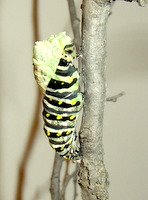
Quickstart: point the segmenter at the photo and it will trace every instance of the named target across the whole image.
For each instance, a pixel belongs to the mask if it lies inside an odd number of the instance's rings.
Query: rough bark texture
[[[103,154],[102,137],[103,121],[104,105],[106,97],[105,77],[104,73],[105,69],[106,47],[106,25],[109,14],[111,8],[111,4],[106,2],[95,0],[83,0],[82,9],[82,45],[83,67],[83,72],[85,88],[85,101],[83,117],[83,121],[80,135],[81,149],[83,157],[80,165],[79,176],[79,183],[81,187],[82,191],[82,198],[86,200],[104,200],[108,199],[108,194],[107,189],[109,184],[108,181],[108,174],[105,168],[103,160]]]

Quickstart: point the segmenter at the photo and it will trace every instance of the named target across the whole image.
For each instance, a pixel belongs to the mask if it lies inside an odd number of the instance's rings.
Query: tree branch
[[[26,174],[26,170],[28,163],[29,158],[31,154],[33,146],[34,145],[37,134],[38,128],[39,128],[41,104],[41,94],[39,90],[37,92],[37,99],[35,107],[34,115],[31,127],[29,133],[28,140],[25,149],[24,154],[23,154],[19,169],[17,184],[16,193],[16,200],[21,200],[23,199],[23,195],[25,183]],[[38,17],[38,0],[33,0],[32,6],[32,10],[33,16],[32,14],[33,23],[34,41],[40,40],[39,39],[39,34]]]
[[[103,1],[93,0],[83,0],[82,9],[82,54],[83,58],[82,62],[83,66],[83,72],[85,88],[85,100],[83,118],[80,137],[81,147],[83,158],[80,165],[79,176],[79,183],[81,187],[83,200],[104,200],[108,199],[108,194],[107,190],[108,186],[108,174],[105,168],[103,160],[103,147],[102,142],[103,122],[104,106],[106,97],[105,78],[105,74],[106,42],[106,25],[109,14],[111,8],[111,4]]]
[[[63,160],[55,151],[55,155],[53,169],[51,178],[50,191],[52,200],[60,200],[60,175],[62,166],[62,162]]]

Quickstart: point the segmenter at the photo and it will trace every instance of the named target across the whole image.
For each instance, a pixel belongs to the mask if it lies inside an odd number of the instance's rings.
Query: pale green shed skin
[[[35,78],[37,82],[43,93],[45,93],[47,86],[51,78],[55,76],[55,72],[64,51],[64,47],[67,45],[72,44],[72,41],[70,37],[65,34],[67,33],[63,32],[56,35],[51,35],[48,40],[39,41],[35,42],[35,45],[33,49],[33,58],[34,72]],[[73,61],[73,57],[76,57],[76,52],[75,50],[73,54],[71,57],[67,58],[67,61],[69,58],[69,61]]]

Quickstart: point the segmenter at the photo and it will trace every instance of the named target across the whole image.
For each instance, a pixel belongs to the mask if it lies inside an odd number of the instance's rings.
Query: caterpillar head
[[[69,62],[73,61],[73,60],[76,56],[76,50],[74,45],[72,42],[71,38],[68,36],[67,36],[65,32],[63,32],[56,35],[51,35],[49,38],[49,39],[37,42],[35,44],[33,51],[33,61],[35,78],[38,84],[44,93],[51,78],[54,77],[55,72],[61,58],[62,58],[68,61]]]
[[[77,57],[76,53],[76,49],[74,44],[72,43],[70,44],[69,44],[65,46],[63,51],[62,58],[66,60],[67,62],[71,62]]]

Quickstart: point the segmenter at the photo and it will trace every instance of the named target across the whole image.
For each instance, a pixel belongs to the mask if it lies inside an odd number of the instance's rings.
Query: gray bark
[[[55,152],[55,156],[54,161],[52,174],[51,179],[50,189],[51,197],[52,200],[60,200],[60,176],[62,164],[63,159]]]
[[[105,76],[104,72],[105,72],[106,45],[106,25],[107,21],[110,11],[111,7],[111,3],[95,0],[83,0],[82,9],[82,57],[83,71],[85,90],[85,102],[84,107],[83,120],[81,129],[80,136],[81,149],[83,158],[80,164],[79,177],[79,183],[81,187],[82,193],[82,198],[86,200],[104,200],[108,199],[108,194],[107,189],[109,184],[108,179],[108,174],[105,168],[103,158],[102,134],[103,128],[103,121],[104,105],[106,97]]]

